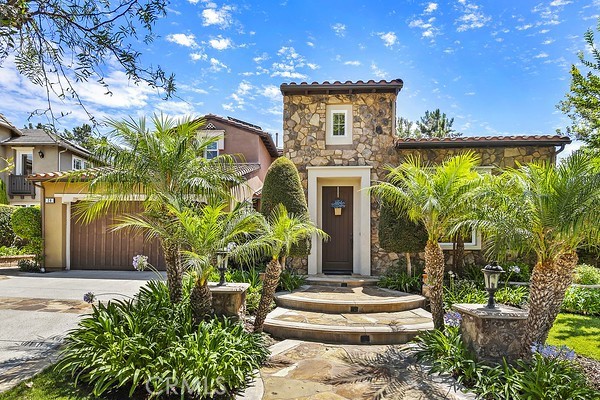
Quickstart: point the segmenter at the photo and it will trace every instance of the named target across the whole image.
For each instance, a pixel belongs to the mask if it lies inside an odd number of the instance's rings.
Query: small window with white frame
[[[80,170],[85,168],[83,159],[77,157],[73,157],[72,162],[72,169],[75,170]]]
[[[219,152],[218,147],[218,143],[217,141],[213,141],[206,146],[205,151],[205,158],[208,159],[212,159],[218,156]]]
[[[326,144],[331,145],[337,145],[352,144],[352,105],[327,105],[326,126]]]

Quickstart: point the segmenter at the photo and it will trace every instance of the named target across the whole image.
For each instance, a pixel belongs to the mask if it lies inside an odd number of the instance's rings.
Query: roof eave
[[[572,143],[571,139],[557,139],[555,140],[538,140],[534,141],[530,140],[520,140],[508,141],[504,140],[494,141],[468,141],[428,142],[407,142],[397,141],[395,144],[396,149],[415,149],[438,148],[471,148],[494,147],[510,147],[549,146],[562,146]]]

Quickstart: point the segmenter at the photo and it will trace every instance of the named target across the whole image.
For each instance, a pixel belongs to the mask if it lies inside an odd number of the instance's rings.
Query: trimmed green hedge
[[[281,203],[285,206],[288,212],[297,216],[304,215],[308,215],[308,209],[306,200],[297,169],[293,162],[287,158],[283,157],[278,157],[271,165],[266,174],[262,191],[261,206],[260,212],[264,215],[268,217],[276,206]],[[292,247],[289,256],[304,256],[310,254],[310,246],[308,240]]]
[[[16,236],[13,230],[11,220],[12,215],[18,208],[18,207],[6,205],[0,205],[0,246],[5,246],[9,247],[13,245]]]
[[[405,213],[397,211],[386,202],[384,201],[381,206],[381,210],[379,226],[379,237],[380,245],[385,251],[400,253],[416,253],[424,251],[427,241],[428,236],[425,227],[421,224],[412,222]]]
[[[1,179],[0,180],[0,204],[6,205],[10,203],[9,202],[8,195],[6,190],[6,186],[5,182]]]
[[[42,234],[42,225],[41,212],[40,208],[36,206],[37,207],[20,207],[15,210],[11,218],[12,229],[17,236],[28,241],[24,248],[26,251],[36,255],[36,264],[41,264],[43,251]]]

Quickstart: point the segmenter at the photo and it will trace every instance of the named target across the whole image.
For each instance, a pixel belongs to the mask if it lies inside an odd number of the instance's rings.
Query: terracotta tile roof
[[[325,81],[321,83],[317,82],[307,83],[308,82],[295,83],[295,82],[281,84],[280,89],[283,95],[290,94],[314,94],[359,93],[371,92],[376,93],[387,93],[392,92],[397,94],[403,88],[403,82],[400,78],[389,81],[383,80],[378,81],[370,80],[366,82],[360,80],[355,82],[349,81],[343,82],[337,81],[333,82]]]
[[[71,176],[74,171],[66,171],[46,172],[33,174],[26,177],[30,181],[50,181],[48,180],[66,181],[72,178],[77,181],[85,181],[91,179],[96,176],[98,172],[113,169],[110,167],[97,167],[79,171],[81,173],[75,178]],[[235,163],[234,166],[236,173],[242,176],[245,176],[260,169],[261,167],[259,163]]]
[[[552,135],[519,135],[517,136],[465,136],[454,138],[436,138],[430,139],[426,138],[416,139],[413,138],[396,140],[395,145],[396,149],[440,148],[441,147],[453,148],[462,147],[504,147],[527,146],[563,146],[572,142],[568,136]]]
[[[279,157],[279,153],[277,149],[274,141],[271,135],[267,132],[262,130],[262,128],[256,125],[231,117],[223,117],[218,115],[212,114],[208,114],[203,117],[207,121],[211,119],[216,120],[222,123],[231,125],[241,129],[243,129],[259,136],[272,157],[275,158]]]

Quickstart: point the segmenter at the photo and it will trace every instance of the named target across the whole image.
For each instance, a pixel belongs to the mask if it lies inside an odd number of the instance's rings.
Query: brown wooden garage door
[[[142,235],[135,235],[130,232],[123,230],[115,232],[109,232],[110,228],[114,223],[112,214],[108,214],[88,224],[81,223],[76,216],[72,216],[71,223],[71,257],[70,261],[71,269],[86,270],[92,269],[99,270],[126,270],[133,271],[132,260],[134,256],[140,254],[148,256],[149,263],[161,271],[165,269],[163,253],[158,240],[146,241]]]

